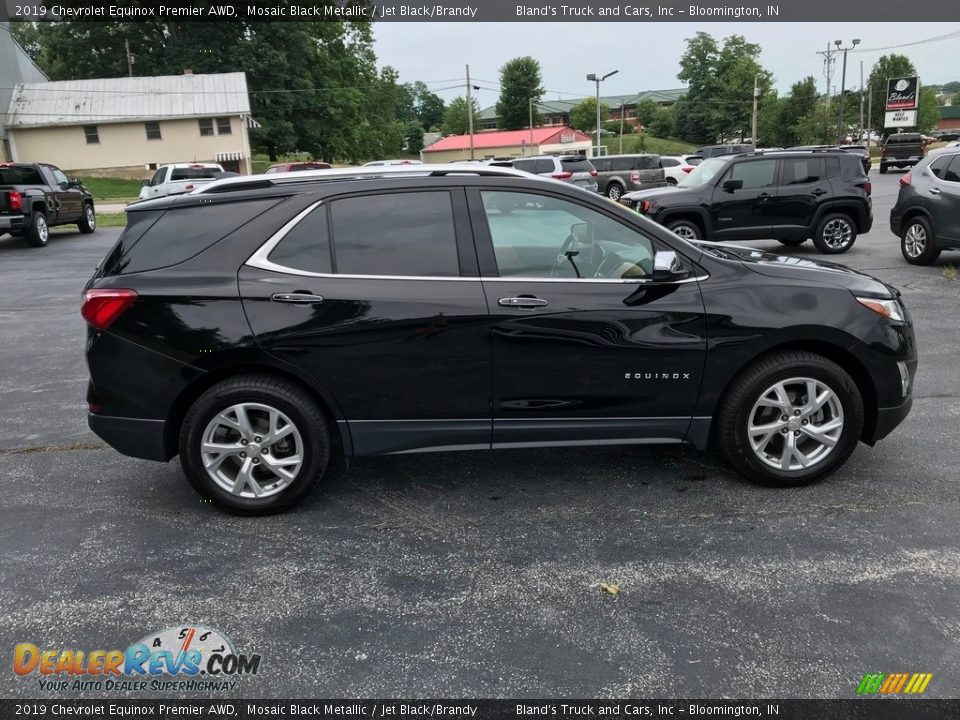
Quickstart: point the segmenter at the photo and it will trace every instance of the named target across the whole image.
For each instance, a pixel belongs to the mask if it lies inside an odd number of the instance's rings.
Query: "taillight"
[[[568,179],[572,177],[572,172],[566,171],[555,173],[550,176],[555,179],[563,180],[564,179]]]
[[[7,193],[8,206],[12,211],[22,211],[23,205],[23,201],[21,193],[16,191],[11,191]]]
[[[629,180],[633,183],[639,183],[640,181],[640,176],[638,171],[631,172]]]
[[[595,169],[590,171],[590,175],[594,177],[598,174],[596,170]]]
[[[92,289],[84,292],[81,314],[85,321],[97,330],[105,330],[137,299],[137,293],[132,289]]]
[[[909,187],[912,183],[912,176],[909,172],[903,176],[899,179],[899,183],[901,187]]]
[[[872,183],[868,180],[863,184],[863,188],[867,195],[870,195],[872,192]]]
[[[681,169],[685,173],[689,173],[693,171],[695,169],[694,166],[686,166]]]
[[[881,156],[885,156],[887,153],[887,148],[884,146],[882,146],[880,150],[880,152]]]

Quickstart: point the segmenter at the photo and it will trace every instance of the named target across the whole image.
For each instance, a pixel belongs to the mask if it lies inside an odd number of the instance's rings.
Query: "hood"
[[[840,264],[822,260],[796,257],[761,251],[747,246],[732,244],[701,242],[694,242],[708,255],[741,262],[749,270],[765,276],[805,281],[816,281],[833,284],[847,289],[853,292],[869,296],[887,298],[900,296],[899,290],[869,275],[857,271]]]
[[[622,199],[633,201],[658,199],[666,196],[681,195],[690,189],[673,186],[666,186],[658,188],[635,191],[623,194]]]

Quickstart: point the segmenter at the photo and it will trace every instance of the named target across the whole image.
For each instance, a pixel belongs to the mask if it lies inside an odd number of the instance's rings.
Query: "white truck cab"
[[[211,182],[223,176],[224,170],[220,164],[206,163],[175,163],[159,167],[152,178],[148,181],[144,181],[138,199],[142,200],[190,192],[200,186]]]

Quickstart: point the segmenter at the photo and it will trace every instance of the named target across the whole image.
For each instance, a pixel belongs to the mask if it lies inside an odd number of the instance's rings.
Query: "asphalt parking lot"
[[[272,518],[236,519],[198,501],[175,462],[164,465],[124,458],[101,444],[85,425],[84,327],[78,313],[81,287],[119,231],[55,233],[47,249],[32,250],[10,236],[0,237],[0,478],[0,653],[0,697],[60,697],[13,673],[9,661],[16,643],[87,650],[122,648],[153,631],[194,622],[220,629],[240,651],[263,656],[259,674],[238,679],[237,697],[851,697],[865,672],[932,672],[927,697],[960,696],[960,496],[958,354],[960,350],[960,280],[947,277],[960,254],[945,253],[932,268],[905,264],[886,222],[901,173],[873,174],[875,225],[840,261],[899,286],[916,323],[921,356],[912,415],[875,449],[861,445],[844,468],[818,486],[769,491],[746,483],[710,454],[634,448],[583,448],[402,456],[354,461],[293,512]],[[788,253],[820,257],[809,243]],[[600,582],[619,584],[618,596],[601,592]],[[752,246],[781,251],[776,242],[753,242]]]

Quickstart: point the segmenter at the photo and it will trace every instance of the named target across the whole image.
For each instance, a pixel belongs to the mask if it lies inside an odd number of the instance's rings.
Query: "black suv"
[[[868,232],[872,225],[871,185],[857,156],[843,151],[777,151],[706,159],[675,187],[625,194],[620,202],[665,226],[685,239],[728,240],[774,239],[788,246],[798,246],[811,236],[818,251],[828,254],[844,253],[852,247],[858,234]]]
[[[892,232],[901,237],[901,250],[904,258],[911,264],[926,265],[933,263],[944,249],[960,249],[960,147],[949,150],[943,150],[929,156],[901,178],[898,198],[890,213],[890,225]]]
[[[717,444],[731,464],[753,481],[781,487],[814,481],[842,465],[859,441],[872,444],[892,431],[908,414],[917,359],[912,323],[894,287],[836,265],[782,257],[735,246],[694,245],[599,195],[511,170],[459,164],[422,169],[392,168],[323,171],[220,180],[195,193],[130,205],[128,226],[85,288],[82,314],[88,324],[89,424],[98,435],[126,455],[165,462],[178,454],[188,479],[202,495],[235,513],[273,512],[300,500],[323,474],[333,453],[354,456],[447,450],[622,444]]]

